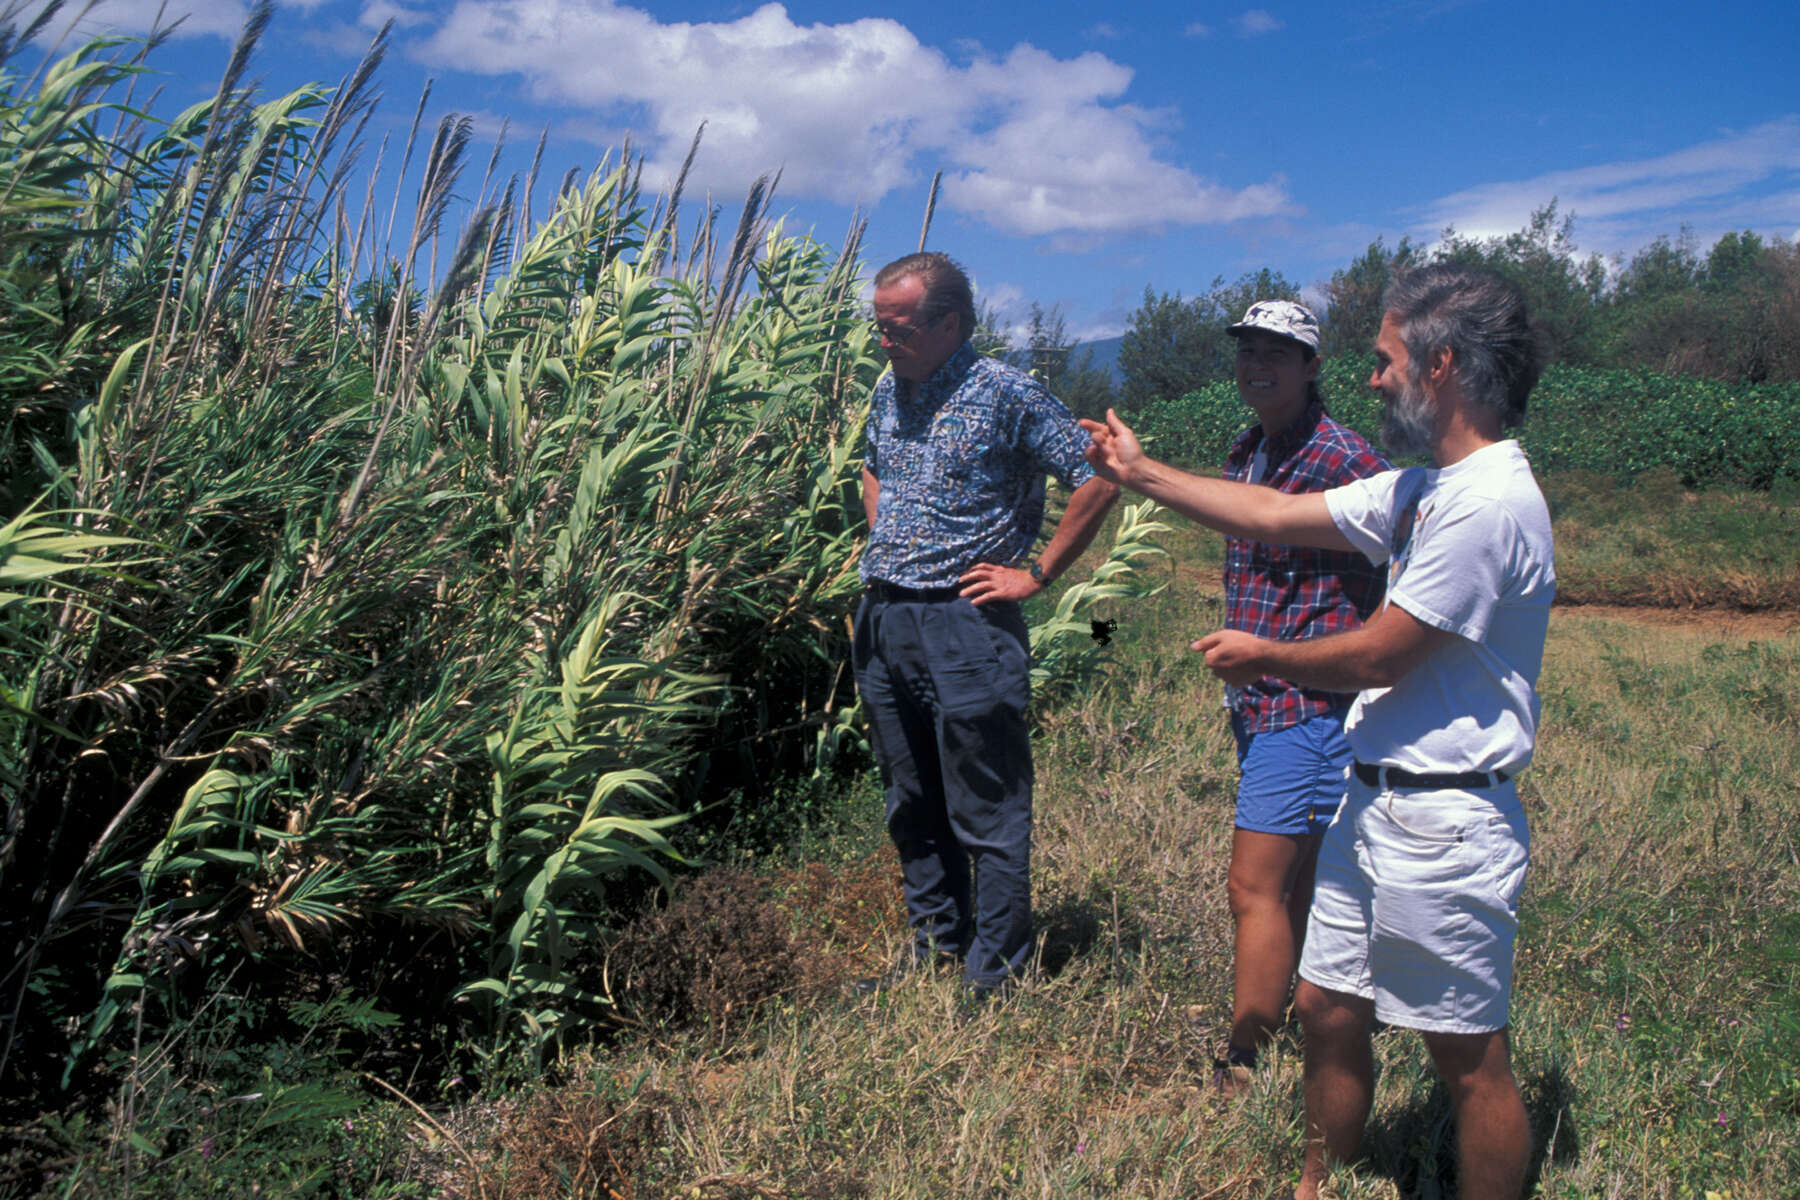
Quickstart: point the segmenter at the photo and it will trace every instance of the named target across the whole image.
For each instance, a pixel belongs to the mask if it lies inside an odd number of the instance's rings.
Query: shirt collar
[[[921,384],[907,387],[901,393],[910,392],[913,399],[925,399],[945,395],[953,391],[979,356],[973,346],[972,340],[965,340],[939,368]],[[896,384],[906,382],[896,378]]]
[[[1307,442],[1326,415],[1323,405],[1318,400],[1311,400],[1300,415],[1278,434],[1265,439],[1264,454],[1269,461],[1281,461]],[[1256,426],[1256,434],[1261,435],[1261,427]]]

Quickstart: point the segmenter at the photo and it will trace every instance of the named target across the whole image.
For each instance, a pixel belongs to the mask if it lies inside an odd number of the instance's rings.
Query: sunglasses
[[[883,342],[902,348],[921,331],[938,322],[945,314],[939,314],[920,325],[910,328],[877,322],[870,322],[870,328]]]

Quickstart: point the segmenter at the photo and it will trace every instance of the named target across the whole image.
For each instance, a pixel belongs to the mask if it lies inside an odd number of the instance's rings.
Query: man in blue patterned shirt
[[[976,353],[968,341],[976,323],[971,287],[961,267],[942,253],[921,253],[895,260],[876,274],[874,320],[892,367],[874,389],[868,426],[862,494],[871,534],[860,563],[866,590],[857,617],[852,658],[886,792],[887,825],[900,857],[913,946],[896,971],[857,985],[866,992],[939,956],[963,959],[965,985],[976,999],[989,999],[1022,973],[1030,952],[1029,860],[1032,768],[1025,713],[1029,698],[1029,646],[1020,603],[1044,588],[1075,560],[1091,540],[1119,489],[1094,475],[1084,456],[1089,439],[1068,410],[1027,373]],[[1026,563],[1043,521],[1046,473],[1073,490],[1064,515],[1039,559]]]

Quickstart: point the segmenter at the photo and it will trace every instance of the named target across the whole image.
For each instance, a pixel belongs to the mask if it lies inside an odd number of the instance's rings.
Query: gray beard
[[[1396,457],[1409,457],[1427,454],[1430,450],[1433,427],[1433,405],[1421,385],[1407,379],[1395,395],[1384,393],[1381,439],[1386,450]]]

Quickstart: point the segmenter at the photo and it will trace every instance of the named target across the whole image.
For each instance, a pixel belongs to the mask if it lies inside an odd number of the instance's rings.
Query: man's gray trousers
[[[964,957],[966,982],[975,987],[995,986],[1023,972],[1032,943],[1029,886],[1032,768],[1025,713],[1029,699],[1029,654],[1027,629],[1018,604],[1000,602],[977,607],[966,599],[896,600],[869,594],[863,599],[856,621],[852,661],[884,780],[888,831],[899,853],[915,955],[922,961],[934,953]]]

